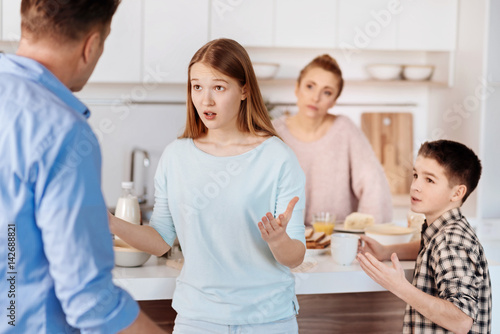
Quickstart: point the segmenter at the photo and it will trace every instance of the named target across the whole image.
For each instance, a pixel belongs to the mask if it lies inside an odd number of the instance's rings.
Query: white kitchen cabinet
[[[338,29],[339,33],[338,44],[338,48],[345,49],[372,49],[391,50],[396,49],[397,27],[398,16],[401,11],[400,7],[396,1],[386,0],[339,0],[339,6]]]
[[[194,53],[208,41],[208,35],[209,1],[203,0],[177,1],[171,0],[145,0],[144,16],[144,70],[143,81],[151,83],[187,83],[187,67]]]
[[[272,47],[274,42],[274,11],[275,2],[267,0],[253,0],[249,1],[237,0],[213,0],[211,3],[211,29],[210,38],[212,39],[224,37],[233,39],[245,46]]]
[[[331,48],[336,45],[337,27],[337,18],[338,10],[337,5],[338,1],[334,0],[311,0],[307,1],[301,0],[276,0],[275,31],[275,41],[274,46],[279,47],[306,47]]]
[[[339,0],[339,17],[338,21],[339,39],[338,47],[342,49],[391,50],[451,51],[455,49],[457,24],[457,0]]]
[[[21,16],[20,14],[21,0],[0,0],[0,10],[1,14],[0,16],[1,20],[0,21],[1,28],[0,40],[9,41],[19,41],[21,34]]]
[[[457,31],[458,0],[420,0],[416,1],[410,0],[400,0],[402,9],[399,19],[399,26],[397,40],[399,49],[441,51],[454,50],[456,45]]]
[[[99,61],[90,79],[90,82],[107,82],[111,83],[130,82],[140,82],[142,70],[141,66],[142,62],[142,0],[122,0],[112,20],[111,31],[105,43],[104,52]]]

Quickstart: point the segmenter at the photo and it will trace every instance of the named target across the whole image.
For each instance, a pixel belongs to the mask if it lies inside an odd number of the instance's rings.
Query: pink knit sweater
[[[318,140],[313,142],[303,142],[299,140],[290,133],[286,125],[286,115],[273,121],[274,126],[281,137],[294,151],[306,176],[306,201],[305,224],[310,226],[313,213],[324,211],[336,214],[337,222],[343,221],[348,214],[355,211],[371,214],[375,217],[375,223],[381,223],[390,222],[392,218],[392,203],[390,189],[382,167],[373,151],[369,142],[362,132],[348,117],[339,114],[326,134]]]

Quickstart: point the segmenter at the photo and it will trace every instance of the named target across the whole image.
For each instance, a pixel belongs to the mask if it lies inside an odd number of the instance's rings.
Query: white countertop
[[[341,266],[333,263],[331,255],[327,253],[320,255],[311,255],[307,252],[305,262],[310,262],[315,264],[305,272],[294,273],[296,281],[296,291],[297,295],[309,294],[344,293],[361,292],[384,291],[382,287],[369,278],[362,270],[356,260],[350,266]],[[126,290],[137,300],[151,300],[172,299],[176,279],[180,271],[165,265],[166,259],[153,256],[143,266],[133,268],[115,267],[113,271],[114,282]],[[489,260],[490,271],[493,287],[496,280],[500,283],[500,266],[498,258],[500,251],[500,242],[484,242],[483,245]],[[407,278],[411,282],[414,266],[414,261],[401,261]],[[172,257],[179,257],[179,252]]]
[[[296,281],[296,294],[305,294],[346,293],[353,292],[385,291],[386,290],[370,279],[355,260],[352,265],[346,266],[335,265],[329,253],[319,255],[306,255],[306,262],[315,264],[305,272],[294,273]],[[113,274],[115,283],[128,291],[137,300],[147,300],[172,299],[175,286],[175,281],[180,271],[166,265],[166,259],[153,256],[142,266],[133,268],[115,267]],[[414,265],[414,261],[403,261],[402,263],[407,278],[411,281]]]

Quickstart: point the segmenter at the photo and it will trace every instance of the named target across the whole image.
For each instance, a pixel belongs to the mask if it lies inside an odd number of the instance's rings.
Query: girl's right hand
[[[108,222],[110,230],[112,234],[116,234],[114,232],[114,221],[115,217],[109,210],[108,213]]]
[[[358,253],[364,254],[367,252],[373,255],[377,260],[382,261],[389,260],[391,255],[388,247],[381,244],[375,240],[371,238],[364,235],[360,235],[360,241],[358,245]]]

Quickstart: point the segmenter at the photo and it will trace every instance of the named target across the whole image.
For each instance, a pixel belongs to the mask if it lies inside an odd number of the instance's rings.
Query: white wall
[[[500,221],[500,177],[499,173],[500,169],[500,149],[498,145],[500,141],[500,133],[499,131],[500,121],[500,41],[498,35],[500,31],[500,0],[490,0],[488,27],[488,38],[487,57],[485,69],[485,76],[488,81],[487,93],[492,93],[484,103],[483,120],[481,131],[481,136],[482,144],[481,151],[483,166],[482,185],[479,190],[479,211],[482,218],[492,219],[495,218]],[[500,238],[500,228],[497,228],[497,237]]]
[[[454,71],[454,86],[447,89],[431,89],[429,97],[429,118],[427,133],[429,139],[434,140],[443,138],[462,142],[479,154],[481,142],[480,133],[482,113],[482,107],[484,100],[481,93],[485,87],[483,71],[486,42],[485,34],[486,30],[485,22],[487,13],[487,0],[470,1],[464,0],[459,4],[458,37]],[[475,191],[464,204],[463,209],[465,215],[472,218],[477,217],[477,209],[478,191]],[[479,184],[489,182],[483,178]]]

